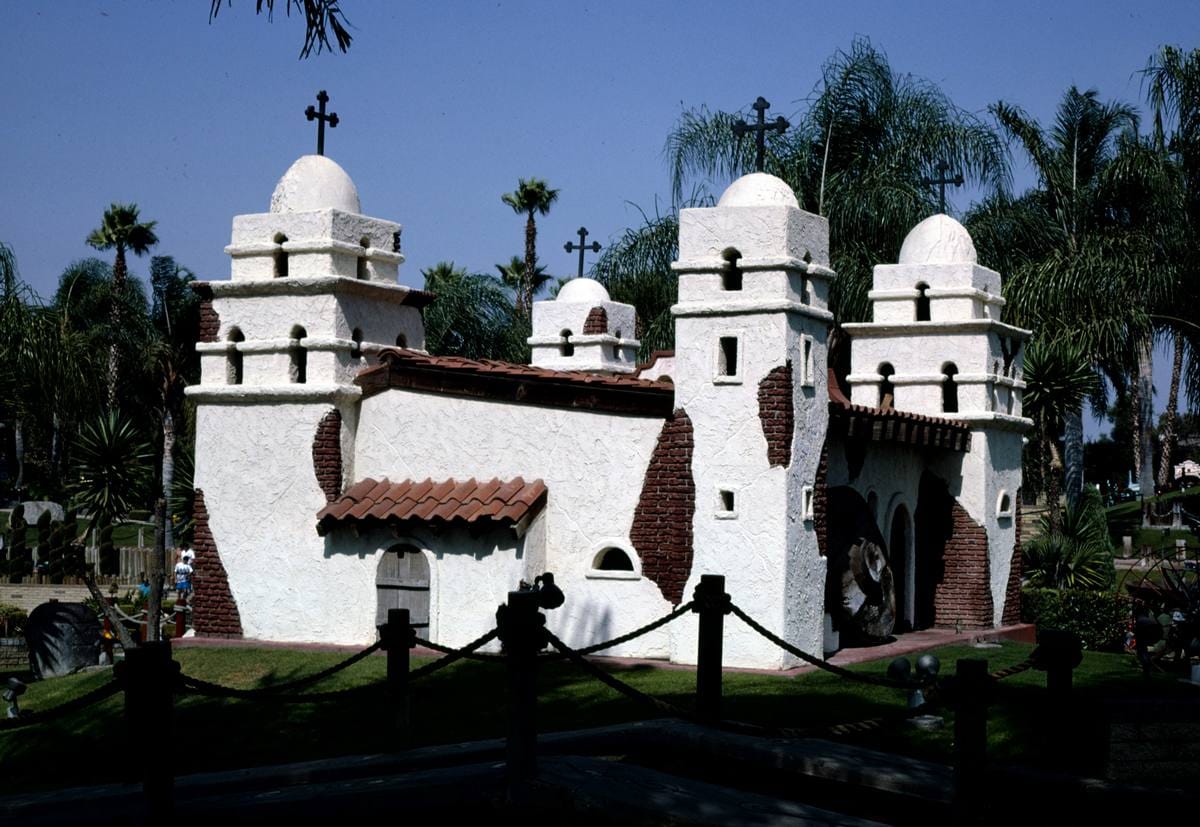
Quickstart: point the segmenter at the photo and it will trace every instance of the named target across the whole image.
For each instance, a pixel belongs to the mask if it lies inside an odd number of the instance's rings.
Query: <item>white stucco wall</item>
[[[596,553],[610,544],[637,558],[628,536],[647,466],[663,423],[661,418],[626,416],[394,390],[364,399],[355,453],[355,478],[422,479],[543,479],[548,489],[544,515],[544,569],[552,571],[567,597],[564,607],[547,613],[550,627],[572,645],[581,647],[631,630],[671,610],[655,583],[645,578],[623,579],[589,577]],[[493,613],[496,606],[467,601],[460,603],[444,591],[439,603],[439,632],[448,644],[470,639],[460,628],[475,628],[466,616]],[[504,592],[517,586],[518,577],[483,558],[473,570],[455,570],[454,578],[481,578],[499,583]],[[610,653],[660,658],[667,653],[666,632],[639,639]],[[521,575],[529,579],[543,570],[531,566]]]

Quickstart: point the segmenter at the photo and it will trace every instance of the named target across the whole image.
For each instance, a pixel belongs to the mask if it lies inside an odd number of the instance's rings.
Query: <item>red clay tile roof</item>
[[[845,397],[838,384],[833,369],[828,370],[828,388],[830,423],[830,433],[846,438],[896,442],[966,452],[970,447],[970,427],[963,421],[886,408],[871,407],[855,404]]]
[[[360,372],[356,380],[368,397],[392,387],[555,407],[577,408],[667,417],[673,412],[674,392],[672,383],[640,379],[631,376],[554,370],[492,360],[477,360],[448,356],[433,356],[405,348],[384,348],[379,351],[380,364]]]
[[[398,483],[367,478],[357,483],[342,495],[318,511],[318,532],[323,534],[336,526],[358,521],[398,522],[409,520],[450,522],[456,520],[473,523],[483,519],[514,523],[540,508],[546,497],[547,489],[541,478],[528,483],[522,477],[506,481],[495,479],[481,483],[472,478],[462,482],[452,479],[436,482],[429,479],[418,482],[408,480]]]
[[[657,350],[652,353],[648,362],[638,364],[634,375],[639,376],[644,372],[650,369],[657,363],[660,358],[674,358],[675,354],[675,350]]]

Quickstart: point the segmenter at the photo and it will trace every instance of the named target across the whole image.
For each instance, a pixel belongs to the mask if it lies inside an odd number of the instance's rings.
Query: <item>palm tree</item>
[[[1047,493],[1048,509],[1052,527],[1057,529],[1059,522],[1058,496],[1063,467],[1058,441],[1067,418],[1093,391],[1096,380],[1085,345],[1075,339],[1058,339],[1038,338],[1028,346],[1024,364],[1024,379],[1026,386],[1023,397],[1023,412],[1034,420],[1036,434],[1039,478]]]
[[[1186,352],[1189,369],[1188,393],[1193,406],[1200,404],[1200,327],[1182,317],[1190,314],[1174,312],[1174,307],[1196,307],[1200,263],[1200,244],[1195,229],[1200,225],[1200,49],[1185,52],[1177,47],[1165,46],[1150,58],[1144,73],[1148,99],[1154,115],[1152,138],[1155,150],[1173,170],[1178,198],[1173,213],[1162,226],[1170,229],[1173,250],[1172,261],[1177,267],[1177,287],[1182,295],[1172,302],[1173,308],[1160,313],[1157,321],[1165,322],[1173,341],[1173,364],[1166,412],[1159,434],[1161,451],[1158,478],[1158,486],[1165,486],[1170,478],[1172,454],[1174,448],[1178,400]]]
[[[423,271],[425,289],[436,294],[436,299],[424,312],[427,351],[436,355],[450,355],[476,359],[497,359],[514,362],[527,362],[529,352],[526,340],[529,335],[529,317],[516,315],[513,304],[513,294],[505,284],[495,277],[486,274],[472,273],[449,262],[442,261]]]
[[[528,307],[532,309],[532,297],[540,293],[554,278],[546,272],[545,267],[537,266],[531,279],[526,279],[526,262],[517,256],[513,256],[507,263],[495,265],[502,283],[516,294],[525,286],[529,286],[531,299]]]
[[[797,125],[786,134],[769,137],[765,169],[786,181],[794,189],[803,208],[829,218],[833,266],[840,276],[832,285],[831,305],[840,323],[868,319],[868,292],[873,264],[895,260],[907,231],[938,208],[932,189],[923,182],[942,159],[961,171],[968,183],[1002,191],[1008,187],[1008,169],[1003,144],[995,132],[977,117],[956,107],[934,84],[892,71],[885,55],[864,39],[856,39],[848,51],[838,51],[826,62],[807,111],[792,119]],[[673,192],[677,203],[686,190],[724,182],[753,169],[754,148],[734,136],[732,125],[740,115],[699,109],[685,112],[667,140],[665,151],[672,173]]]
[[[125,255],[127,250],[138,256],[143,255],[159,241],[153,230],[157,222],[140,222],[139,210],[135,204],[120,204],[114,202],[104,214],[101,225],[90,233],[86,241],[93,248],[103,251],[115,248],[112,288],[113,294],[118,297],[124,295],[127,270]],[[113,339],[109,349],[107,400],[110,411],[116,407],[119,364],[118,344]],[[115,332],[121,328],[121,303],[115,300],[112,305],[111,328]]]
[[[299,55],[301,59],[309,57],[315,48],[318,55],[325,49],[334,50],[330,39],[330,32],[341,52],[346,53],[353,39],[348,29],[349,23],[339,6],[340,0],[284,0],[286,13],[289,18],[293,8],[304,17],[306,25],[305,41]],[[273,18],[275,0],[259,0],[256,4],[256,14],[260,14],[265,7],[269,19]],[[222,0],[211,0],[209,23],[216,18],[222,5]],[[232,6],[232,0],[224,0],[228,5]]]
[[[967,226],[981,237],[984,251],[1007,245],[1010,250],[1027,251],[1023,262],[1009,257],[1008,320],[1034,329],[1049,339],[1072,338],[1084,344],[1094,367],[1126,375],[1138,342],[1144,355],[1152,336],[1144,297],[1150,296],[1152,247],[1119,216],[1107,176],[1124,136],[1127,141],[1136,137],[1137,116],[1128,104],[1100,102],[1096,90],[1081,91],[1073,86],[1062,96],[1053,126],[1046,130],[1020,108],[1000,101],[989,108],[1008,138],[1022,150],[1038,175],[1038,187],[1016,201],[999,196],[968,216]],[[1067,501],[1074,506],[1082,489],[1082,401],[1065,415],[1065,464]],[[1022,233],[1017,237],[1005,232],[1015,228]]]
[[[526,214],[524,273],[532,275],[538,273],[536,253],[536,228],[535,215],[546,215],[558,196],[559,191],[548,187],[545,181],[535,178],[525,179],[521,178],[517,190],[502,195],[502,201],[513,209],[516,214]],[[519,315],[528,316],[535,291],[531,280],[526,278],[516,294],[516,307]]]

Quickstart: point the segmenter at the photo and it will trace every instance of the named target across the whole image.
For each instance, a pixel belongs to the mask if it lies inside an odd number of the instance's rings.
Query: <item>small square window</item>
[[[717,357],[718,361],[716,374],[720,377],[736,377],[738,373],[738,337],[720,337]]]
[[[813,355],[813,339],[809,336],[802,336],[802,366],[801,385],[807,387],[813,387],[815,374]]]
[[[728,489],[719,489],[717,493],[716,516],[719,519],[731,519],[736,518],[736,500],[735,491]]]

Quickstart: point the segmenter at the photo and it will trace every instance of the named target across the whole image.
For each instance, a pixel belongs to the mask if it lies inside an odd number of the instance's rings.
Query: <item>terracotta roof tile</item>
[[[896,442],[941,448],[964,453],[970,449],[970,426],[964,421],[887,408],[872,407],[852,403],[841,390],[832,366],[828,372],[828,389],[830,420],[833,431],[849,438]]]
[[[491,360],[475,360],[451,356],[435,356],[406,348],[381,348],[378,352],[380,364],[361,371],[356,378],[366,397],[393,388],[497,399],[523,404],[599,410],[655,416],[670,416],[674,403],[673,385],[669,382],[641,379],[631,375],[590,373],[582,371],[564,371]]]
[[[318,512],[318,532],[323,533],[339,525],[362,521],[386,522],[412,520],[448,522],[457,521],[473,522],[488,518],[501,522],[517,522],[540,508],[548,491],[541,479],[527,483],[521,476],[505,481],[494,479],[481,483],[472,478],[462,482],[452,479],[435,482],[429,478],[419,482],[408,480],[394,484],[387,480],[365,479],[351,486],[347,492]]]

